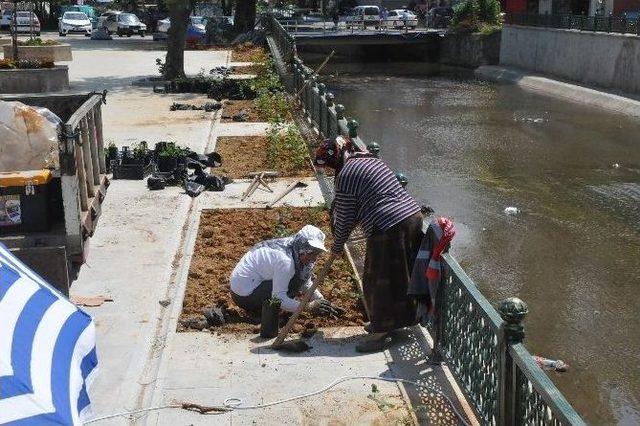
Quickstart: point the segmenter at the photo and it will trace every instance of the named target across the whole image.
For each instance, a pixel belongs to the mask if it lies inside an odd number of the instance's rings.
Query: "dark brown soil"
[[[331,243],[327,211],[319,208],[294,208],[284,207],[271,210],[256,209],[210,210],[203,211],[190,269],[178,331],[186,331],[182,321],[202,318],[202,310],[212,306],[220,307],[227,312],[228,323],[211,329],[217,332],[228,333],[259,333],[259,326],[230,300],[229,277],[238,260],[256,243],[268,239],[293,234],[306,224],[313,224],[322,228],[327,235],[327,248]],[[361,325],[366,319],[352,269],[346,260],[340,259],[334,262],[331,272],[319,289],[328,300],[346,310],[345,314],[339,318],[327,317],[314,317],[304,312],[293,331],[309,336],[318,327]],[[316,273],[329,256],[325,255],[320,258],[316,269]]]
[[[252,64],[254,65],[240,66],[234,66],[233,73],[234,74],[258,74],[258,72],[264,68],[264,65],[258,64]]]
[[[267,164],[267,146],[268,140],[266,136],[235,136],[229,137],[225,136],[217,139],[216,146],[216,151],[223,157],[223,165],[218,171],[233,178],[245,178],[249,172],[272,170],[274,169]],[[286,173],[279,169],[280,177],[294,177],[313,176],[314,174],[310,164],[307,168],[294,173]]]
[[[249,122],[266,122],[267,120],[256,106],[254,100],[228,100],[230,101],[225,101],[221,120],[223,122],[234,122],[233,116],[239,114],[243,110],[248,113],[248,118],[244,121]]]
[[[250,43],[245,43],[233,47],[232,56],[232,62],[264,62],[266,55],[265,51],[262,47],[253,45]]]

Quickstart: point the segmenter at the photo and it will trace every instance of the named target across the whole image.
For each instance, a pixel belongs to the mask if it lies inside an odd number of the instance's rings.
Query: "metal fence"
[[[539,27],[598,32],[629,34],[640,35],[640,18],[636,19],[630,19],[624,16],[611,16],[562,15],[540,14],[507,14],[505,22],[511,25],[517,25]]]
[[[499,425],[584,425],[582,420],[543,371],[538,366],[523,344],[524,330],[521,323],[527,312],[526,304],[518,299],[510,298],[502,302],[498,312],[491,304],[450,254],[444,254],[443,259],[444,271],[438,295],[439,323],[431,332],[434,338],[432,361],[447,363],[482,424]],[[293,80],[292,90],[298,97],[306,118],[322,137],[333,138],[340,134],[350,136],[362,150],[366,144],[358,137],[358,122],[345,119],[345,107],[336,102],[335,96],[326,90],[325,84],[317,82],[317,75],[295,55],[295,41],[291,42],[285,28],[274,18],[267,26],[273,46],[290,50],[276,52],[281,57],[292,57],[287,66]],[[327,187],[322,191],[331,193],[328,198],[332,198],[332,189]]]

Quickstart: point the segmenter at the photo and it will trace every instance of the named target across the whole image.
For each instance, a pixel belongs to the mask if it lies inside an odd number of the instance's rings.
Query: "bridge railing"
[[[583,31],[615,33],[640,35],[640,18],[632,19],[625,16],[593,16],[561,14],[556,15],[546,14],[506,14],[505,23],[512,25],[578,30]]]
[[[443,259],[443,272],[437,298],[439,317],[438,325],[429,330],[434,340],[434,349],[431,356],[433,362],[446,362],[482,424],[497,425],[584,425],[583,421],[544,372],[538,365],[522,343],[524,336],[522,321],[528,311],[525,303],[515,298],[505,299],[496,310],[450,254],[444,254]],[[360,149],[365,149],[365,144],[358,135],[358,124],[356,120],[346,118],[344,106],[336,102],[335,96],[326,90],[324,83],[319,83],[313,70],[305,65],[295,54],[295,45],[276,41],[274,45],[291,49],[292,58],[288,65],[293,81],[292,90],[302,107],[305,117],[323,138],[334,138],[339,135],[350,136]],[[272,23],[271,37],[284,39],[283,27]],[[329,203],[333,198],[333,188],[323,180],[321,187]],[[351,241],[355,243],[362,239],[362,235],[352,236]],[[286,57],[288,53],[280,51],[279,56]]]

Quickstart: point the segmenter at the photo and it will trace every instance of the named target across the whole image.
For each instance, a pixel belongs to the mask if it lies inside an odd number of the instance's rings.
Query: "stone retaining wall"
[[[68,66],[56,66],[53,68],[0,70],[0,94],[19,93],[32,93],[55,92],[69,89]]]
[[[545,28],[513,26],[508,25],[503,28],[500,52],[500,65],[514,67],[584,84],[622,91],[640,93],[640,37],[632,35],[616,34]]]

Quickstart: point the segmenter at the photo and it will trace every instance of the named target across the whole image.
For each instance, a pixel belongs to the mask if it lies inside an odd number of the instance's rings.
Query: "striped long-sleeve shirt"
[[[335,196],[333,204],[333,215],[332,219],[334,239],[333,252],[341,251],[350,234],[358,223],[367,237],[371,236],[375,231],[385,231],[410,216],[420,211],[419,205],[401,186],[392,170],[379,159],[370,157],[354,157],[347,160],[344,166],[335,179]]]

